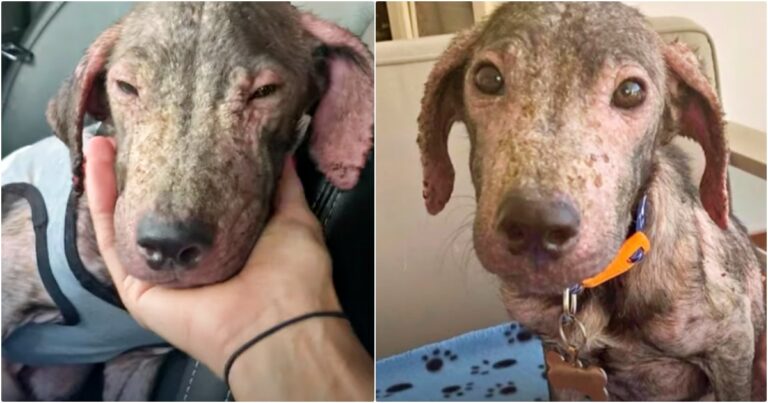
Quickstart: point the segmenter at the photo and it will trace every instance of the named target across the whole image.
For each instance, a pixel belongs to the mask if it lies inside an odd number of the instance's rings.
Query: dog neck
[[[675,146],[667,146],[658,151],[648,189],[650,209],[647,219],[647,235],[651,242],[652,250],[641,263],[611,284],[607,284],[605,296],[613,294],[614,315],[618,317],[630,317],[635,321],[666,311],[677,297],[675,294],[693,281],[692,276],[696,276],[697,270],[693,269],[699,266],[699,232],[696,228],[698,221],[696,210],[702,208],[698,202],[698,193],[686,170],[678,170],[678,159],[684,158]],[[669,191],[670,186],[684,190],[682,199],[679,193]]]

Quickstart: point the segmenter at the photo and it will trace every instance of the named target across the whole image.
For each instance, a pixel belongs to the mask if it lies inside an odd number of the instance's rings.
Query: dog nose
[[[526,251],[538,251],[542,250],[556,257],[570,247],[578,233],[580,221],[579,214],[571,203],[562,197],[546,197],[525,195],[520,192],[510,192],[504,199],[499,210],[498,219],[498,229],[506,238],[508,249],[512,254],[520,254]]]
[[[145,216],[141,219],[137,228],[137,242],[140,252],[150,267],[155,270],[173,269],[175,268],[192,269],[202,260],[212,244],[213,232],[207,226],[195,221],[165,221],[152,214]]]

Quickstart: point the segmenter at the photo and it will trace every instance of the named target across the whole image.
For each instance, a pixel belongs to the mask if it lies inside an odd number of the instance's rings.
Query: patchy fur
[[[470,167],[477,200],[473,242],[482,266],[502,279],[502,295],[510,316],[539,333],[547,344],[557,343],[562,290],[600,272],[609,263],[628,234],[633,212],[643,193],[650,199],[646,230],[652,248],[648,256],[625,275],[581,294],[578,317],[586,326],[588,337],[580,356],[588,363],[602,366],[608,374],[608,390],[613,400],[685,400],[705,398],[711,391],[719,400],[749,400],[756,338],[763,332],[765,311],[760,265],[744,228],[729,212],[726,187],[727,149],[722,127],[722,113],[715,93],[700,71],[693,52],[681,43],[665,44],[636,10],[618,3],[509,3],[500,7],[486,22],[457,35],[436,64],[427,81],[419,121],[419,142],[424,172],[424,197],[429,213],[441,212],[452,191],[454,172],[447,151],[447,135],[454,121],[466,123],[472,145]],[[511,196],[546,201],[567,200],[580,216],[575,237],[560,254],[544,254],[532,248],[521,253],[511,247],[512,238],[500,222],[507,212],[503,201]],[[668,142],[677,133],[697,141],[705,152],[707,167],[697,193],[681,151]],[[640,83],[646,98],[634,107],[621,109],[612,101],[614,93],[627,78]],[[476,84],[475,74],[487,65],[498,69],[503,84],[498,92],[488,93]]]
[[[299,140],[295,128],[304,113],[316,111],[309,152],[332,183],[345,190],[354,186],[372,145],[373,66],[371,52],[350,32],[282,3],[142,3],[94,41],[75,70],[48,106],[47,117],[56,134],[70,147],[75,189],[82,192],[82,131],[85,114],[103,123],[102,132],[115,136],[117,148],[116,172],[119,192],[115,214],[116,240],[121,261],[132,276],[170,287],[191,287],[226,280],[241,268],[268,218],[272,197],[284,159]],[[34,242],[29,210],[18,204],[3,206],[3,337],[15,327],[30,321],[61,321],[58,311],[39,280],[33,248]],[[137,243],[138,223],[147,215],[162,223],[196,223],[213,241],[193,268],[173,266],[155,270],[149,266]],[[3,362],[3,398],[65,399],[78,389],[90,369],[64,371],[27,368]],[[158,350],[140,350],[116,358],[106,365],[105,399],[145,400],[161,358]],[[78,252],[87,270],[108,287],[111,283],[97,247],[84,196],[80,196],[78,210]],[[55,386],[45,374],[63,373],[72,375],[65,387]],[[266,95],[252,96],[265,87],[273,87]]]
[[[301,18],[305,28],[329,46],[329,53],[330,74],[328,78],[328,88],[314,115],[314,131],[310,141],[311,156],[318,162],[319,169],[326,173],[332,183],[344,189],[350,188],[356,183],[372,143],[372,137],[364,134],[373,132],[373,59],[371,53],[347,31],[339,27],[321,20],[309,14],[304,14]],[[344,49],[348,46],[352,48],[351,59]]]

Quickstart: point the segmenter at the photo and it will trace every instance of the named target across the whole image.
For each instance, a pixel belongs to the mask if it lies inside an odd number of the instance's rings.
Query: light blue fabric
[[[86,290],[77,279],[71,269],[65,253],[65,221],[68,199],[71,189],[71,173],[68,148],[57,137],[48,137],[32,145],[20,149],[2,160],[2,186],[12,183],[33,184],[43,196],[47,217],[47,238],[48,258],[52,272],[60,289],[79,313],[80,321],[75,327],[52,323],[25,325],[15,330],[2,341],[3,357],[13,362],[34,365],[88,363],[104,362],[128,350],[142,346],[166,344],[159,336],[139,326],[126,311],[104,301]],[[3,287],[11,287],[13,284],[3,284]]]
[[[421,347],[377,362],[376,400],[384,401],[549,401],[547,382],[544,378],[545,367],[540,339],[516,323],[508,323],[467,333],[454,338]]]

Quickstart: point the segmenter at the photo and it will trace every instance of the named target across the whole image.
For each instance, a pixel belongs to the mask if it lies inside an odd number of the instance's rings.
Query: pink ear
[[[313,132],[310,141],[310,153],[318,167],[335,186],[342,189],[352,188],[357,182],[360,172],[365,165],[366,157],[372,146],[373,124],[373,62],[372,55],[359,39],[349,32],[331,23],[322,20],[308,13],[302,13],[301,20],[305,29],[331,49],[327,62],[329,84],[315,112],[313,119]],[[341,48],[345,51],[333,51]]]
[[[728,150],[723,127],[723,115],[715,91],[701,71],[695,53],[682,43],[675,42],[666,46],[664,50],[664,57],[669,70],[668,78],[670,93],[674,105],[673,112],[678,123],[680,134],[694,140],[700,144],[705,154],[706,164],[700,185],[700,197],[703,206],[715,223],[723,229],[727,229],[729,218],[729,207],[727,183]]]
[[[49,123],[57,135],[69,146],[71,154],[71,161],[75,188],[78,192],[82,192],[82,134],[84,117],[86,113],[91,114],[97,120],[105,120],[109,111],[104,94],[95,94],[97,90],[104,90],[97,81],[104,70],[109,55],[120,34],[120,25],[116,24],[105,31],[98,37],[88,49],[76,68],[74,74],[62,85],[57,94],[49,103],[46,114]]]
[[[464,111],[462,94],[463,68],[468,56],[469,50],[476,40],[477,31],[468,30],[458,34],[452,41],[431,70],[425,86],[425,91],[421,103],[421,110],[418,120],[419,128],[418,143],[420,148],[423,173],[423,195],[428,212],[434,215],[442,210],[449,199],[453,189],[455,173],[448,152],[448,134],[454,122],[463,120]]]

